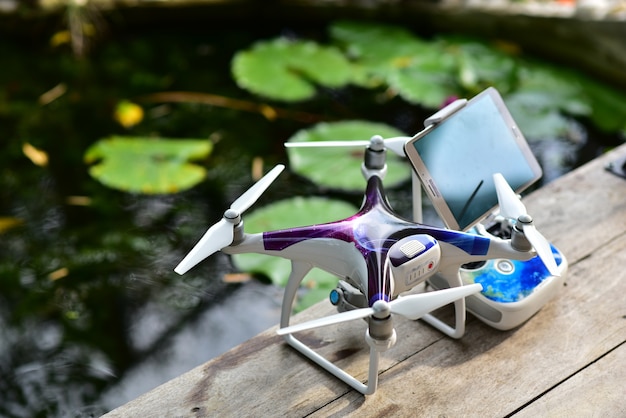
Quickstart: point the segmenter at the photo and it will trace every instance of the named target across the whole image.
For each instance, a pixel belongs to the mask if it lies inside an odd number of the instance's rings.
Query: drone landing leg
[[[370,369],[368,385],[362,383],[320,355],[292,335],[287,333],[284,337],[286,342],[290,344],[294,348],[328,372],[361,393],[366,395],[374,393],[377,387],[377,372],[379,357],[377,352],[371,348],[370,357]],[[373,375],[375,379],[371,380]]]
[[[294,348],[328,372],[364,395],[371,395],[377,390],[378,380],[380,353],[392,347],[396,340],[395,329],[391,338],[384,340],[379,340],[371,337],[368,330],[366,336],[366,340],[370,346],[370,360],[367,384],[364,384],[314,351],[291,334],[284,335],[286,341]]]
[[[388,349],[393,346],[396,340],[395,330],[392,329],[392,333],[389,338],[381,339],[373,338],[367,330],[366,339],[370,347],[370,362],[368,374],[368,385],[364,384],[325,358],[303,343],[291,334],[284,334],[285,341],[292,347],[325,370],[364,395],[368,395],[372,394],[376,391],[378,383],[378,372],[380,353]],[[292,270],[284,293],[281,314],[281,320],[280,327],[283,328],[289,326],[292,308],[300,284],[306,274],[314,267],[308,263],[292,261]]]
[[[321,356],[291,334],[287,334],[283,337],[288,344],[327,371],[362,393],[368,392],[368,387]],[[314,266],[307,263],[291,261],[291,273],[284,293],[282,306],[280,327],[285,329],[289,324],[293,305],[299,286],[303,279]],[[375,357],[376,368],[378,364],[378,356]]]
[[[458,339],[462,337],[465,332],[466,312],[465,297],[454,301],[455,317],[455,326],[453,327],[445,323],[431,314],[426,314],[421,318],[427,323],[452,338]],[[459,274],[458,268],[454,268],[454,272],[444,271],[439,273],[448,283],[452,287],[462,286],[462,280]]]
[[[291,261],[291,272],[284,292],[281,313],[280,327],[283,328],[288,326],[297,292],[302,281],[306,275],[313,267],[311,264],[303,262],[299,262]]]
[[[291,334],[287,334],[283,337],[288,344],[324,369],[363,394],[369,394],[374,392],[376,388],[376,383],[371,387],[365,385],[314,351]],[[311,264],[303,262],[291,262],[291,273],[284,293],[282,306],[280,327],[285,329],[289,324],[293,305],[299,286],[303,279],[313,267]],[[378,352],[371,354],[370,364],[373,358],[377,372],[378,362]],[[375,374],[377,379],[377,373],[373,373]]]

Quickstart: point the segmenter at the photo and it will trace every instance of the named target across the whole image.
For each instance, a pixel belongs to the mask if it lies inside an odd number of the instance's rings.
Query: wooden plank
[[[624,296],[626,286],[621,269],[626,260],[626,235],[608,251],[586,258],[572,266],[566,285],[559,295],[527,323],[515,330],[504,332],[493,330],[477,322],[471,323],[461,341],[442,339],[421,352],[381,374],[379,391],[364,400],[352,393],[349,397],[353,402],[345,406],[346,399],[340,399],[324,407],[312,416],[329,416],[339,412],[344,416],[374,416],[385,411],[384,405],[401,405],[406,416],[427,416],[438,415],[471,417],[506,416],[529,404],[572,375],[594,363],[606,353],[626,342],[626,326]],[[609,414],[626,406],[626,397],[621,395],[621,403],[613,403],[618,394],[626,395],[623,382],[603,399],[596,402],[597,411]],[[626,382],[626,362],[614,370]],[[578,390],[593,393],[595,386],[587,385]],[[597,276],[588,275],[589,269],[597,269]]]
[[[570,267],[565,284],[555,299],[519,328],[504,332],[495,330],[472,318],[468,321],[466,334],[461,340],[451,340],[420,321],[395,320],[398,343],[382,355],[379,390],[372,396],[362,396],[305,359],[276,336],[274,327],[243,344],[109,413],[107,417],[130,416],[312,416],[375,416],[392,413],[396,416],[435,415],[462,416],[506,416],[513,413],[535,415],[558,406],[559,401],[567,403],[559,410],[566,411],[587,399],[593,399],[594,412],[604,416],[616,416],[626,408],[623,384],[626,366],[622,360],[626,335],[626,314],[623,296],[626,292],[623,268],[626,263],[626,181],[607,172],[603,168],[606,163],[626,154],[625,145],[544,187],[524,199],[528,209],[534,214],[539,228],[568,258]],[[365,324],[359,320],[298,335],[310,345],[361,380],[367,379],[367,349],[363,339]],[[295,317],[293,322],[324,316],[334,311],[325,300]],[[596,383],[608,368],[615,386],[602,385],[602,396],[597,395]],[[571,391],[580,395],[580,399],[567,401]]]
[[[539,416],[560,416],[564,417],[577,416],[599,416],[602,411],[602,417],[608,418],[612,417],[619,418],[626,416],[626,371],[624,366],[626,362],[626,344],[622,344],[615,349],[611,351],[588,367],[570,377],[523,410],[515,417],[524,418],[533,418]],[[615,405],[610,411],[604,406]]]

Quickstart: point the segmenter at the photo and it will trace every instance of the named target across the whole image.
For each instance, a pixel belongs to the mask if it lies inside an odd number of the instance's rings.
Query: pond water
[[[182,278],[172,271],[198,238],[253,181],[250,173],[253,159],[260,158],[266,168],[286,161],[283,143],[304,124],[290,119],[268,121],[262,115],[195,103],[155,104],[141,98],[156,91],[201,91],[232,98],[243,96],[230,77],[229,62],[234,51],[247,48],[254,40],[284,33],[285,28],[251,32],[219,28],[193,32],[172,28],[107,34],[85,59],[74,58],[65,45],[51,47],[45,33],[37,32],[11,40],[0,39],[4,67],[0,77],[0,121],[2,128],[0,164],[0,219],[20,221],[0,232],[0,416],[98,416],[195,367],[278,322],[282,290],[255,280],[242,284],[226,284],[221,278],[234,270],[228,257],[219,252]],[[156,132],[163,137],[214,138],[215,150],[206,163],[208,179],[190,191],[162,196],[137,195],[109,189],[90,177],[82,156],[90,143],[115,134],[148,136]],[[555,139],[531,144],[544,169],[546,183],[599,154],[616,139],[590,135],[587,127],[581,125],[578,141]],[[403,130],[416,132],[426,113],[395,104],[380,110],[375,103],[360,103],[352,111],[362,119],[382,120]],[[302,179],[287,173],[258,201],[258,206],[292,194],[324,193]],[[144,123],[127,131],[112,119],[114,104],[123,99],[134,99],[148,108]],[[402,184],[390,192],[390,200],[400,213],[408,211],[409,184]],[[48,163],[38,165],[24,155],[25,142],[46,154]],[[303,105],[307,111],[324,115],[329,99]],[[57,87],[63,92],[55,100],[43,102],[41,96]],[[358,205],[361,197],[346,192],[342,197]]]

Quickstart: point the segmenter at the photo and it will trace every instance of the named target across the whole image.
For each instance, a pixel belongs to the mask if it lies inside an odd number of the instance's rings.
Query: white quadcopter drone
[[[553,277],[561,273],[549,242],[537,231],[519,198],[500,174],[494,175],[500,207],[500,215],[514,223],[510,239],[434,227],[407,220],[395,214],[385,196],[383,181],[387,169],[386,149],[404,157],[404,144],[411,138],[405,137],[385,139],[375,135],[370,141],[348,142],[290,143],[286,146],[343,146],[366,145],[364,160],[361,168],[367,184],[362,206],[353,216],[329,223],[251,234],[243,231],[242,213],[252,206],[284,169],[284,165],[277,165],[230,206],[221,220],[211,227],[174,270],[181,275],[218,250],[227,254],[256,253],[291,259],[291,272],[283,297],[279,333],[288,344],[330,373],[364,395],[372,394],[377,390],[379,355],[397,343],[393,320],[395,314],[413,320],[422,319],[453,338],[459,338],[465,333],[466,297],[479,295],[483,288],[481,283],[465,283],[460,272],[463,265],[488,260],[529,260],[537,257]],[[295,333],[357,319],[367,319],[366,341],[371,349],[367,383],[361,382],[296,338]],[[290,326],[293,303],[302,280],[314,266],[338,276],[338,286],[329,297],[340,313]],[[429,312],[452,303],[455,309],[455,327],[450,326],[435,317]],[[436,276],[445,283],[436,290],[405,294]]]

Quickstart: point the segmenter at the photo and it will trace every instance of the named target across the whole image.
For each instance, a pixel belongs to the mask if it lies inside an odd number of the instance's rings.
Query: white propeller
[[[236,200],[232,204],[229,209],[225,211],[223,218],[207,230],[203,236],[199,241],[178,265],[174,270],[177,273],[182,275],[200,262],[214,253],[231,244],[234,238],[234,226],[239,223],[241,214],[254,204],[263,193],[272,183],[284,169],[284,165],[279,164],[258,181]]]
[[[482,285],[478,283],[467,285],[441,290],[424,293],[416,294],[400,297],[390,302],[379,300],[371,307],[352,310],[283,328],[278,329],[277,334],[282,335],[307,330],[363,318],[373,315],[383,318],[391,313],[401,315],[411,320],[415,320],[438,308],[482,290]]]
[[[319,141],[297,142],[289,142],[285,143],[285,147],[291,148],[300,147],[363,147],[372,144],[372,140],[364,141],[354,140],[356,141]],[[383,139],[384,146],[392,151],[396,154],[405,158],[404,145],[411,137],[402,136],[400,137],[395,137]]]
[[[525,206],[512,189],[502,174],[496,172],[493,177],[497,193],[500,211],[501,215],[507,218],[517,219],[517,226],[520,226],[527,239],[534,248],[540,258],[550,273],[555,276],[561,276],[549,242],[536,228],[533,222],[532,217],[528,214]]]

